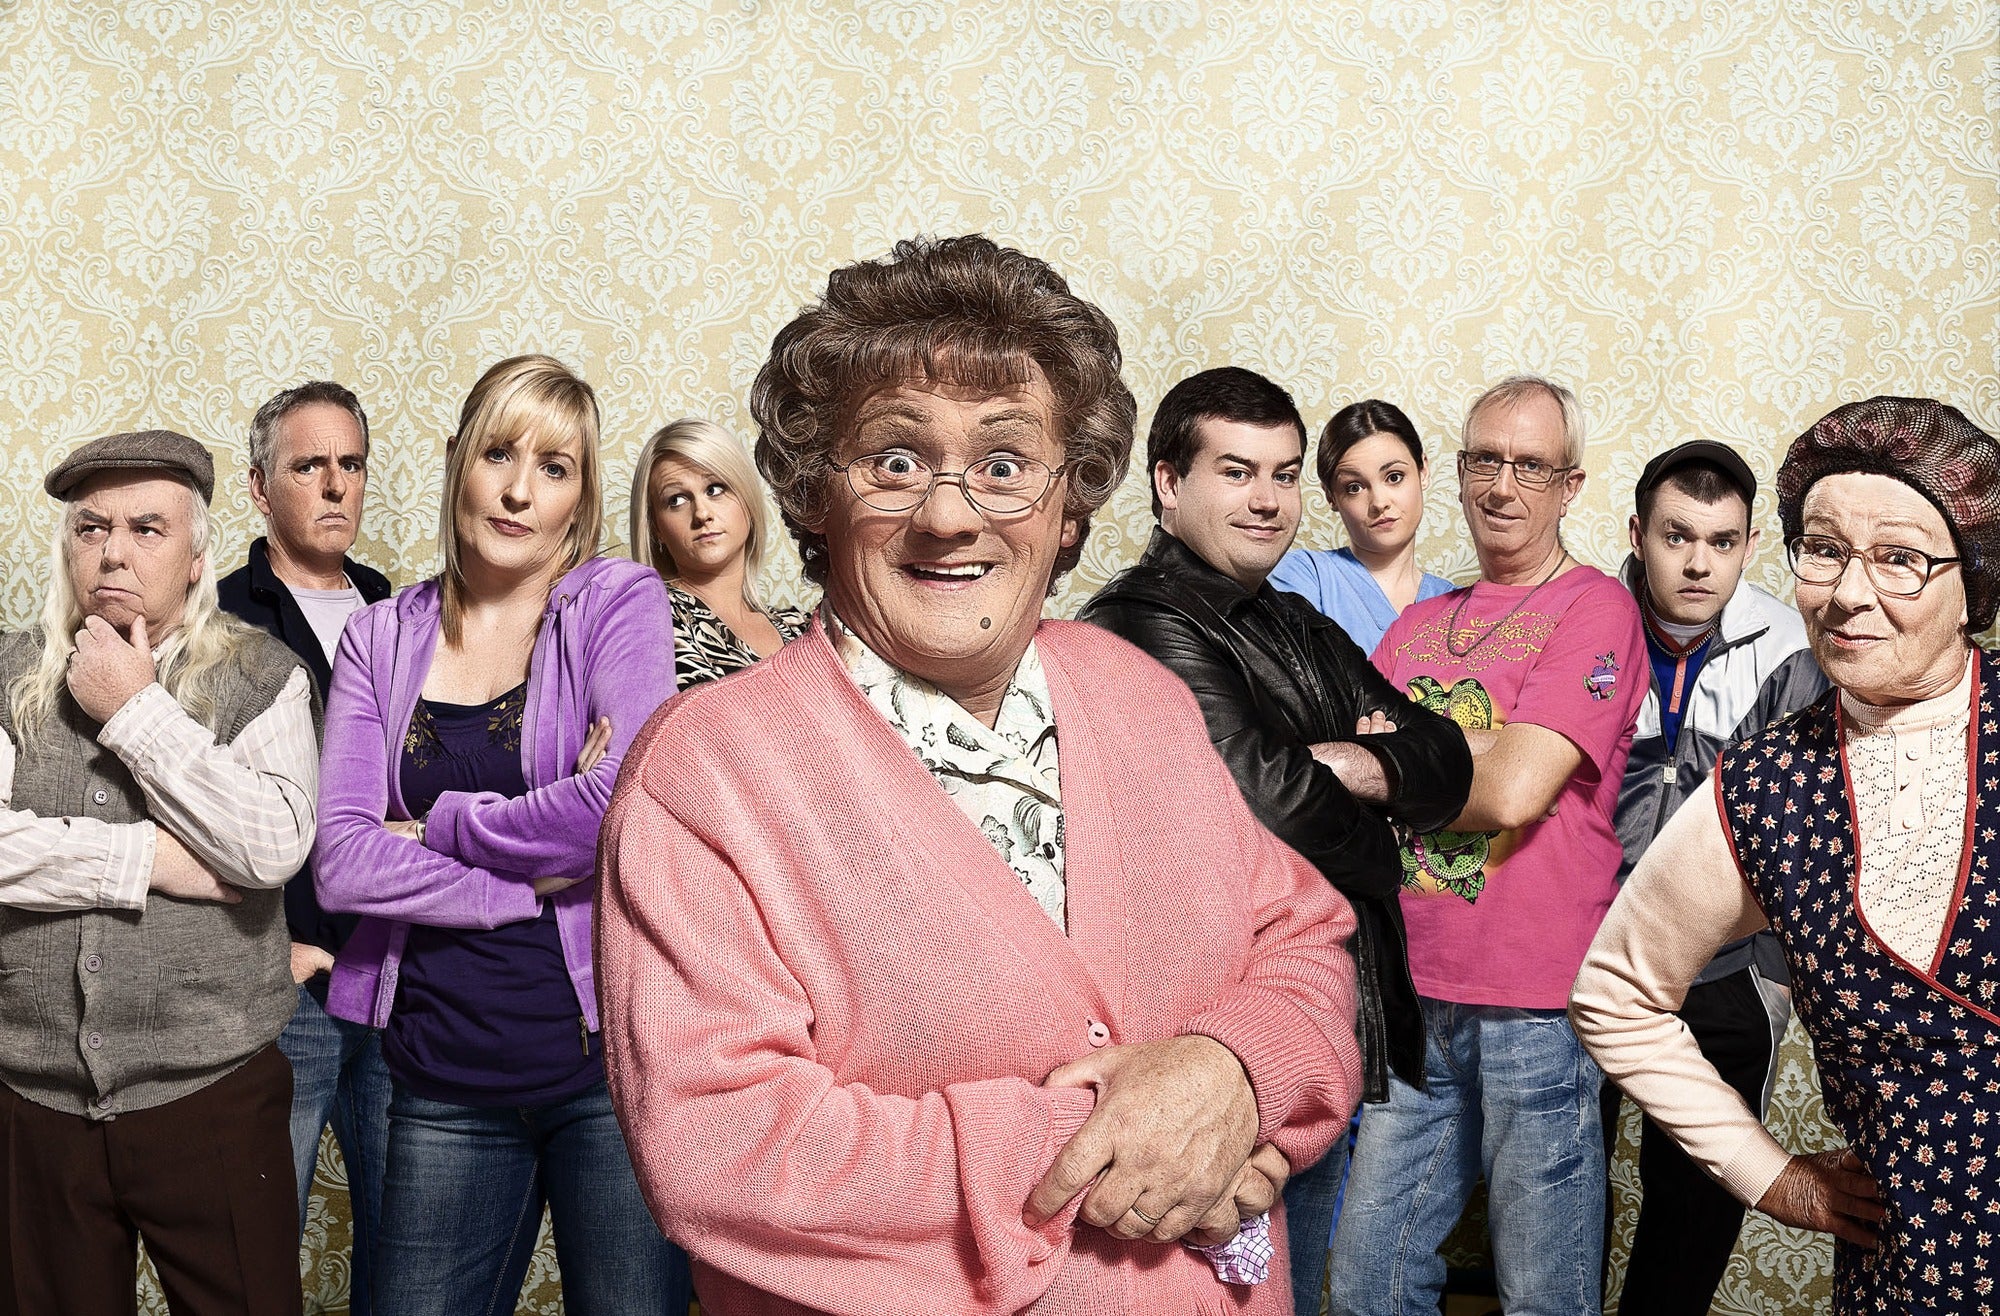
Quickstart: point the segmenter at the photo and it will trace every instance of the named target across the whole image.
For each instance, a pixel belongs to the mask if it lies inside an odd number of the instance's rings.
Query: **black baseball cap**
[[[1711,440],[1693,440],[1663,451],[1652,458],[1642,470],[1634,494],[1643,498],[1676,469],[1691,463],[1706,463],[1717,467],[1741,492],[1747,505],[1753,505],[1757,486],[1756,478],[1742,456],[1725,444]]]

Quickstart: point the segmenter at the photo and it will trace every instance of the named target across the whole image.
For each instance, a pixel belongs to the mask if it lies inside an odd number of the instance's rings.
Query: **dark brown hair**
[[[1422,442],[1414,426],[1403,411],[1392,403],[1377,399],[1367,399],[1343,407],[1331,417],[1321,432],[1315,463],[1316,474],[1329,503],[1334,503],[1335,477],[1340,461],[1353,446],[1377,434],[1385,434],[1400,440],[1408,450],[1417,469],[1422,472],[1427,466]]]
[[[1665,489],[1674,489],[1702,504],[1712,506],[1733,497],[1744,503],[1746,529],[1751,521],[1750,505],[1742,487],[1716,463],[1693,459],[1674,466],[1652,486],[1641,489],[1635,496],[1635,510],[1642,528],[1649,524],[1650,515],[1658,494]]]
[[[1149,430],[1146,459],[1153,514],[1157,520],[1164,510],[1152,474],[1160,463],[1166,462],[1179,476],[1186,477],[1201,447],[1199,424],[1204,419],[1274,427],[1288,425],[1297,430],[1302,458],[1307,438],[1304,422],[1288,392],[1268,378],[1239,366],[1210,367],[1175,384],[1160,401]]]
[[[1059,437],[1070,469],[1063,512],[1087,532],[1089,516],[1109,499],[1125,475],[1134,437],[1137,405],[1120,376],[1122,361],[1116,330],[1102,310],[1072,293],[1066,281],[1045,262],[977,235],[900,240],[885,259],[853,263],[830,274],[825,295],[779,331],[751,389],[750,408],[759,430],[754,455],[800,551],[808,578],[823,584],[828,570],[824,536],[807,528],[825,513],[834,451],[862,403],[877,390],[910,381],[994,389],[1019,386],[1039,368],[1053,393]],[[1051,584],[1079,561],[1085,533],[1058,555]]]

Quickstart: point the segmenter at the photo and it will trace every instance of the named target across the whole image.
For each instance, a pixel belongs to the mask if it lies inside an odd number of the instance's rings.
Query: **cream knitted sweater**
[[[1577,978],[1569,1009],[1573,1025],[1606,1074],[1742,1202],[1760,1201],[1790,1157],[1736,1092],[1717,1075],[1675,1013],[1692,981],[1720,945],[1765,926],[1763,914],[1737,866],[1714,790],[1702,790],[1687,799],[1642,858],[1601,927]],[[1845,739],[1861,839],[1859,886],[1861,908],[1876,936],[1908,962],[1929,964],[1943,933],[1964,839],[1967,772],[1965,751],[1972,667],[1952,691],[1893,711],[1876,708],[1842,695]]]

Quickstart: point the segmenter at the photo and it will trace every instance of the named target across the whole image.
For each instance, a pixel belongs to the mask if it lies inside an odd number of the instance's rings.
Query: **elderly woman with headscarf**
[[[2000,1142],[2000,850],[2000,665],[1969,638],[1991,626],[2000,597],[2000,446],[1957,411],[1934,401],[1881,397],[1837,408],[1794,443],[1777,477],[1781,519],[1812,651],[1836,690],[1720,757],[1712,789],[1689,799],[1639,864],[1602,927],[1576,983],[1570,1016],[1603,1070],[1736,1196],[1786,1223],[1835,1234],[1835,1312],[1992,1312],[1994,1235],[2000,1232],[2000,1195],[1987,1191]],[[1673,1013],[1691,981],[1721,943],[1769,924],[1789,960],[1798,1013],[1813,1043],[1830,1120],[1850,1145],[1815,1155],[1788,1155],[1705,1059]]]
[[[1125,472],[1135,417],[1112,324],[1039,260],[971,237],[900,243],[888,259],[836,270],[822,299],[781,331],[752,391],[760,465],[826,601],[808,634],[755,667],[684,695],[642,732],[606,820],[599,942],[608,1071],[642,1184],[657,1216],[693,1256],[703,1309],[719,1316],[753,1313],[1290,1312],[1283,1282],[1242,1283],[1283,1262],[1282,1232],[1265,1221],[1291,1165],[1316,1161],[1346,1122],[1358,1090],[1350,911],[1312,868],[1254,821],[1179,679],[1105,631],[1042,618],[1054,580],[1078,561],[1088,521]]]

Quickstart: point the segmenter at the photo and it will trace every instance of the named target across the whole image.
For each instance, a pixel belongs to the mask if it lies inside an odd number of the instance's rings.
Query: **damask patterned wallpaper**
[[[369,405],[378,437],[363,553],[403,582],[432,570],[442,447],[466,388],[494,358],[528,349],[555,352],[593,380],[605,404],[611,526],[637,444],[664,419],[698,411],[744,431],[744,392],[774,333],[837,265],[913,232],[981,230],[1050,259],[1119,323],[1143,420],[1166,387],[1191,369],[1236,361],[1292,386],[1315,429],[1340,403],[1375,394],[1403,404],[1440,455],[1475,389],[1517,367],[1547,371],[1578,387],[1593,426],[1589,484],[1567,536],[1586,561],[1617,562],[1633,477],[1657,449],[1696,435],[1740,442],[1767,479],[1789,439],[1835,403],[1883,391],[1936,395],[2000,426],[2000,0],[1382,0],[1369,4],[888,0],[379,2],[350,5],[0,0],[0,622],[31,617],[53,508],[38,481],[57,453],[96,433],[158,423],[203,437],[222,456],[220,561],[238,558],[257,526],[241,477],[243,432],[261,398],[308,375],[345,379]],[[1056,609],[1065,613],[1138,551],[1151,523],[1138,471],[1099,523]],[[1430,490],[1426,565],[1464,578],[1472,562],[1446,467]],[[1755,1264],[1734,1278],[1729,1312],[1790,1308]],[[1753,570],[1767,587],[1785,587],[1774,533]],[[777,594],[800,599],[795,563],[781,553]],[[1316,507],[1304,539],[1329,542],[1332,519]]]

